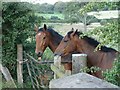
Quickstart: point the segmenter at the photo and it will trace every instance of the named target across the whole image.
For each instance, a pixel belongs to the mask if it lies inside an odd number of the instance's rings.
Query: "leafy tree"
[[[54,5],[54,12],[59,13],[63,13],[66,7],[66,3],[59,1],[60,2],[56,2]]]
[[[85,3],[73,2],[67,2],[67,6],[64,12],[65,16],[65,19],[71,18],[71,16],[75,16],[76,17],[80,8],[85,5]]]
[[[94,17],[93,16],[89,16],[88,17],[87,12],[94,11],[109,10],[114,10],[118,9],[118,3],[116,2],[98,2],[100,3],[96,2],[83,3],[75,2],[69,2],[65,11],[65,18],[70,20],[72,24],[72,21],[74,21],[76,17],[76,22],[80,22],[84,23],[84,28],[86,31],[86,25],[90,24],[92,22],[97,21],[101,21],[99,20],[98,20]],[[71,20],[72,19],[74,20]]]
[[[50,4],[46,3],[42,3],[44,4],[37,4],[32,7],[35,7],[36,8],[36,12],[43,13],[52,13],[50,14],[54,13],[54,6]]]
[[[78,22],[80,22],[84,23],[84,27],[86,31],[86,25],[88,25],[90,23],[91,19],[92,17],[92,19],[96,17],[88,16],[87,14],[83,14],[79,12],[80,9],[86,6],[87,2],[80,2],[82,3],[76,2],[68,2],[67,7],[65,11],[65,19],[67,19],[71,21],[71,23]]]
[[[118,29],[119,23],[118,25],[118,20],[111,20],[111,22],[110,20],[108,24],[107,22],[104,26],[101,26],[87,32],[86,32],[89,36],[94,37],[99,41],[101,42],[101,45],[99,46],[103,45],[107,45],[107,46],[115,49],[118,50],[118,42],[119,44],[118,35],[118,31],[119,33]]]
[[[17,49],[16,51],[17,44],[22,43],[20,44],[26,45],[26,39],[32,36],[34,32],[33,29],[33,24],[36,23],[40,23],[40,21],[36,16],[35,18],[34,13],[35,12],[31,11],[31,9],[27,7],[28,3],[9,2],[5,3],[3,3],[2,16],[2,20],[3,18],[2,23],[2,63],[9,68],[9,69],[11,73],[14,77],[15,79],[16,75],[16,62],[17,56],[16,58]],[[26,48],[25,46],[24,48]]]
[[[97,11],[110,10],[117,10],[119,5],[118,6],[118,2],[98,2],[100,3],[96,2],[89,2],[88,4],[81,9],[80,10],[79,12],[82,14],[84,14],[91,11]]]

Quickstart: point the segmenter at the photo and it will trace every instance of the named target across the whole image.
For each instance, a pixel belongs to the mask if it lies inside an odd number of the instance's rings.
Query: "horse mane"
[[[90,37],[86,36],[83,36],[85,35],[81,32],[76,32],[75,34],[79,36],[79,35],[83,35],[82,39],[86,41],[87,43],[96,48],[96,47],[101,43],[96,40]],[[117,51],[115,49],[106,47],[107,46],[101,46],[101,51],[106,52]],[[67,34],[70,39],[70,34],[74,32],[73,31],[69,31]]]
[[[95,48],[101,43],[96,40],[90,37],[84,36],[83,35],[83,39],[91,45],[95,47]],[[101,46],[101,51],[106,52],[117,51],[115,49],[104,46]]]
[[[61,41],[63,37],[62,35],[58,34],[58,32],[57,32],[51,28],[48,28],[46,31],[50,33],[50,34],[54,40],[52,41],[56,44],[59,44]],[[37,31],[39,32],[44,31],[43,28],[41,28]]]

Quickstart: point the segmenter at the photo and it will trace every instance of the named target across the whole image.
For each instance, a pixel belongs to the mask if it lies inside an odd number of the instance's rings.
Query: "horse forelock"
[[[70,35],[75,31],[71,30],[73,31],[69,31],[67,34],[68,38],[70,38]],[[81,33],[83,32],[78,31],[74,33],[78,36],[84,33]]]

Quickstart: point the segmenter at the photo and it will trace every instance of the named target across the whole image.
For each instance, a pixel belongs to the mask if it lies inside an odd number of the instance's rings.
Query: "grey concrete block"
[[[76,74],[69,76],[57,79],[55,79],[51,81],[50,80],[49,88],[119,88],[119,87],[106,81],[93,76],[85,73],[79,73],[77,74]]]

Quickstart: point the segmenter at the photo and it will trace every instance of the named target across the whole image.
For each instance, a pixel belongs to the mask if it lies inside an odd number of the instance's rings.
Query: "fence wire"
[[[21,63],[24,63],[24,66],[25,64],[28,72],[27,73],[29,76],[32,86],[33,89],[34,87],[34,90],[37,90],[39,88],[48,88],[49,80],[50,82],[51,78],[53,78],[53,73],[50,69],[50,63],[53,63],[53,61],[50,61],[46,62],[48,61],[40,62],[35,59],[30,55],[28,53],[24,52],[24,61]]]

